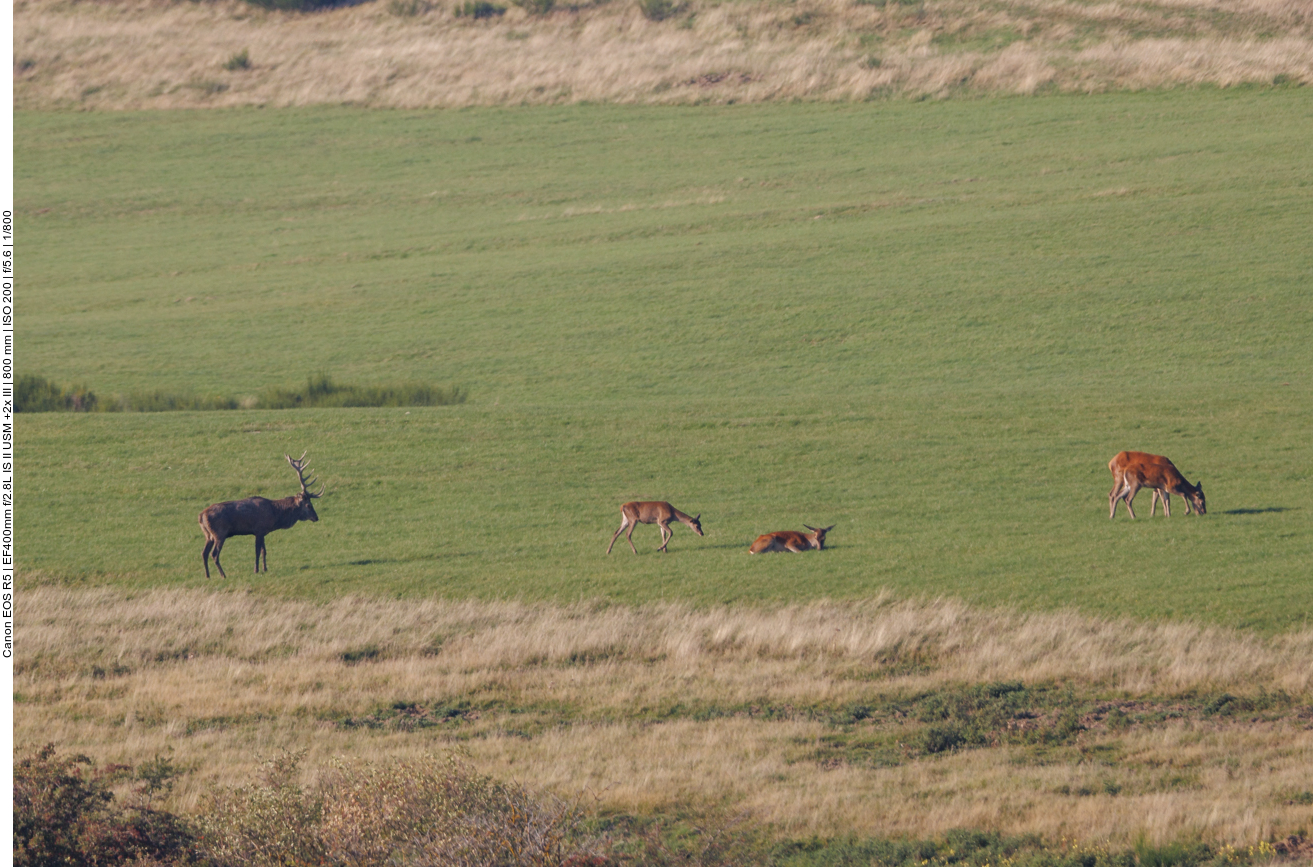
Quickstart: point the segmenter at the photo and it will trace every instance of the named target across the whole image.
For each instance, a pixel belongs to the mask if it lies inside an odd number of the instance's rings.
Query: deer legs
[[[1133,519],[1136,517],[1132,507],[1132,501],[1140,489],[1144,487],[1138,480],[1132,480],[1123,478],[1114,487],[1109,496],[1110,502],[1110,518],[1115,516],[1116,503],[1119,499],[1124,501],[1128,512]],[[1166,517],[1170,517],[1169,494],[1156,488],[1150,488],[1152,495],[1150,516],[1154,517],[1157,503],[1161,500]],[[1189,511],[1189,502],[1187,497],[1187,511]]]
[[[631,522],[626,514],[622,518],[622,523],[620,527],[613,536],[611,542],[608,546],[606,553],[609,555],[616,540],[622,532],[628,529],[627,540],[636,555],[637,551],[632,542],[632,533],[634,528],[638,522]]]
[[[632,541],[632,533],[641,521],[631,520],[628,516],[624,516],[620,527],[613,536],[611,542],[608,546],[606,553],[610,553],[617,538],[627,530],[626,539],[634,553],[638,553]],[[668,523],[657,522],[661,534],[662,544],[656,549],[666,553],[666,546],[673,535],[673,531],[669,528]]]
[[[1115,517],[1115,511],[1118,500],[1125,501],[1126,508],[1132,518],[1135,518],[1132,503],[1133,498],[1138,491],[1138,485],[1134,485],[1124,478],[1117,480],[1109,496],[1110,508],[1110,519]]]
[[[262,552],[264,557],[264,569],[267,573],[267,549],[265,545],[265,536],[257,536],[255,547],[255,571],[257,574],[260,570],[260,561]]]
[[[223,543],[223,540],[207,540],[205,548],[203,552],[203,563],[205,567],[206,577],[210,577],[208,565],[208,557],[212,556],[216,567],[222,577],[226,578],[226,574],[223,569],[220,562],[220,554]]]

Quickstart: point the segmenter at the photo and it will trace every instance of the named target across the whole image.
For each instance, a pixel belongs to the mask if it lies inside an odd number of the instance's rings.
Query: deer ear
[[[700,520],[700,512],[698,515],[694,517],[694,521],[697,522],[701,521]]]

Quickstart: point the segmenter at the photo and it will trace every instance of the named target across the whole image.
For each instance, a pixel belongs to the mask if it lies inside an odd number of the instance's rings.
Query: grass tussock
[[[105,399],[84,386],[65,387],[40,376],[28,374],[20,377],[16,385],[15,408],[17,412],[130,412],[203,411],[249,409],[284,409],[318,407],[382,407],[451,405],[465,402],[468,394],[458,386],[444,388],[422,383],[411,383],[389,386],[360,386],[335,383],[327,374],[311,376],[303,389],[272,387],[252,398],[240,399],[235,397],[184,395],[158,390],[115,395]]]
[[[318,604],[203,591],[157,590],[139,594],[43,586],[26,590],[15,686],[15,743],[19,752],[49,741],[127,763],[167,750],[189,773],[171,796],[174,807],[194,811],[209,788],[251,780],[256,750],[307,748],[307,765],[319,768],[346,751],[367,761],[405,759],[459,744],[481,772],[523,780],[565,796],[593,790],[603,811],[652,814],[690,804],[726,804],[789,836],[844,834],[933,836],[964,826],[1057,839],[1170,842],[1185,834],[1244,846],[1294,831],[1309,817],[1302,800],[1312,755],[1313,632],[1266,637],[1189,625],[1099,621],[1068,614],[1021,615],[972,609],[952,601],[908,602],[882,597],[864,603],[715,609],[357,599]]]
[[[971,0],[807,0],[785,5],[745,1],[719,4],[662,2],[557,4],[544,0],[511,4],[358,4],[307,14],[284,11],[272,0],[261,10],[239,0],[194,4],[125,0],[104,4],[27,0],[15,5],[15,101],[19,107],[83,106],[113,108],[249,105],[351,104],[408,107],[598,101],[648,103],[754,102],[785,99],[842,100],[980,93],[1086,92],[1183,86],[1296,85],[1313,83],[1313,20],[1306,5],[1292,0],[1162,0],[1089,4],[1058,1],[987,3]],[[225,74],[223,60],[242,49],[261,59],[260,65]]]

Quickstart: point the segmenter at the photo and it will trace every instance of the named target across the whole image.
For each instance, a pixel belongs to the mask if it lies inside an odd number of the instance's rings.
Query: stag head
[[[303,455],[297,459],[293,459],[289,455],[285,455],[288,462],[297,473],[301,488],[301,492],[297,497],[298,506],[300,507],[299,520],[306,520],[317,523],[318,518],[313,506],[312,500],[323,496],[327,484],[322,487],[320,493],[314,493],[309,490],[309,486],[317,480],[313,477],[307,480],[306,475],[306,452],[303,451]]]

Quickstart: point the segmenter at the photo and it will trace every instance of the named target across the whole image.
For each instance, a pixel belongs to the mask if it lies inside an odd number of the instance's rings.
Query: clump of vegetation
[[[92,411],[98,408],[98,399],[94,392],[83,386],[64,387],[40,376],[28,374],[19,377],[15,387],[15,411],[22,412]]]
[[[684,9],[684,5],[673,0],[637,0],[639,8],[645,18],[652,21],[661,21],[677,15]]]
[[[465,402],[468,393],[456,385],[446,388],[420,383],[413,383],[389,386],[359,386],[337,384],[326,374],[309,377],[304,389],[270,388],[253,400],[242,401],[230,396],[205,396],[180,394],[158,390],[115,395],[109,398],[102,398],[84,386],[64,387],[41,376],[27,375],[18,378],[15,394],[15,410],[19,412],[148,412],[234,410],[242,408],[257,409],[283,409],[305,407],[383,407],[451,405]]]
[[[558,800],[537,797],[521,786],[501,783],[477,773],[454,756],[387,763],[339,762],[306,789],[298,784],[300,754],[286,754],[267,763],[259,783],[213,794],[200,821],[207,855],[216,865],[356,864],[437,865],[492,864],[549,867],[553,865],[605,863],[582,828],[582,817],[575,808]]]
[[[512,0],[513,3],[531,14],[540,15],[544,15],[552,11],[555,6],[555,0]]]
[[[309,12],[332,7],[338,5],[339,0],[247,0],[253,4],[268,9],[284,11],[296,11]]]
[[[487,18],[504,15],[506,7],[494,4],[485,0],[467,0],[463,4],[459,4],[455,7],[454,14],[458,17],[471,17],[477,19]]]
[[[177,865],[200,863],[196,834],[182,818],[152,807],[153,796],[169,789],[175,770],[167,759],[158,758],[136,769],[126,765],[96,766],[90,758],[80,755],[56,755],[55,745],[47,744],[33,756],[19,761],[14,768],[14,864],[24,867],[64,864],[114,864],[131,863]],[[111,787],[129,781],[135,783],[130,798],[118,800]]]
[[[391,0],[388,6],[389,12],[399,17],[416,17],[428,13],[432,8],[432,4],[424,0]]]
[[[251,69],[251,63],[248,49],[242,49],[241,51],[234,54],[225,62],[224,68],[229,71],[237,71]]]
[[[256,404],[257,408],[278,409],[305,407],[384,407],[448,405],[462,403],[468,398],[466,392],[457,386],[446,388],[420,383],[413,383],[394,386],[364,386],[336,384],[327,374],[320,374],[309,378],[304,389],[271,388],[261,394]]]

